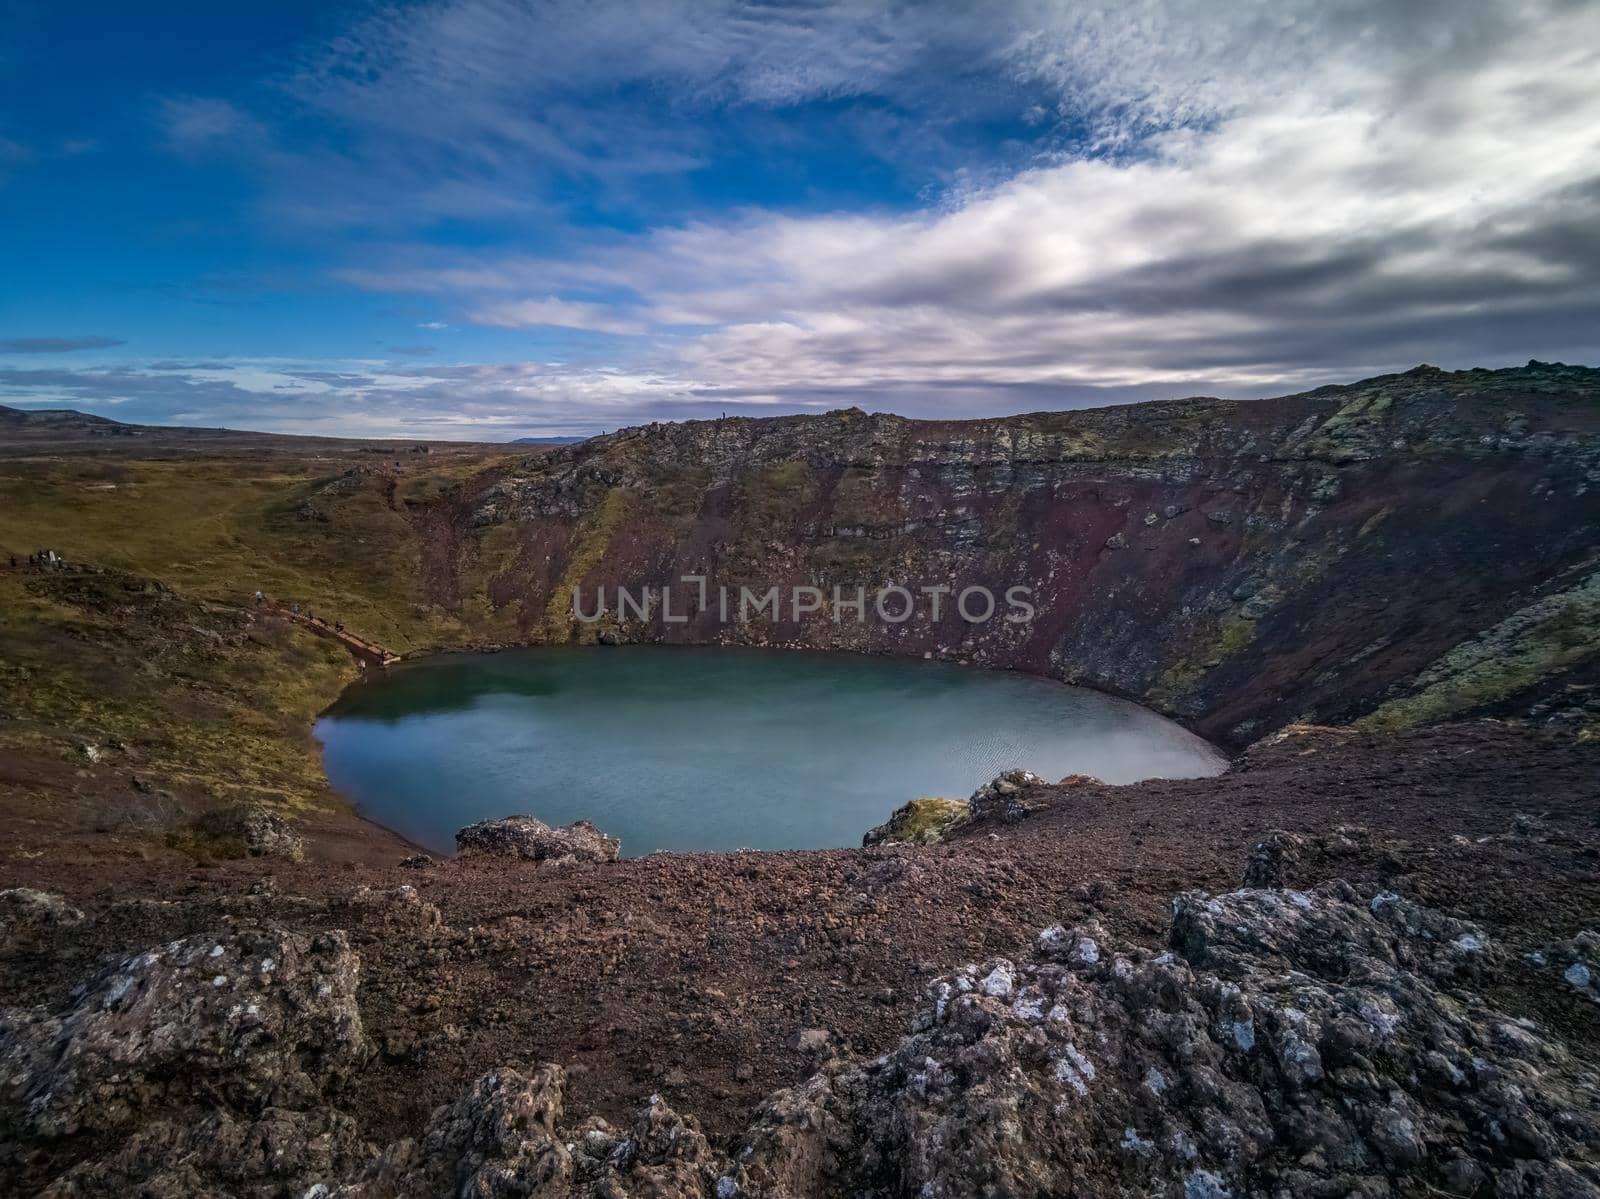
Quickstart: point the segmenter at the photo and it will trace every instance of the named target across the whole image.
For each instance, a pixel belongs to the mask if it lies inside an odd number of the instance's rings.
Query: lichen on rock
[[[239,928],[218,935],[189,936],[128,958],[95,980],[65,1012],[54,1014],[42,1009],[0,1012],[0,1110],[8,1111],[13,1126],[45,1138],[112,1131],[129,1125],[168,1099],[208,1096],[249,1113],[274,1105],[310,1103],[344,1080],[366,1059],[369,1050],[356,1000],[361,961],[341,931],[305,937],[274,928]]]
[[[211,857],[278,857],[297,862],[304,857],[304,842],[282,816],[258,804],[247,803],[230,805],[202,813],[186,831],[177,835],[179,846],[201,849]]]
[[[910,800],[894,812],[884,824],[875,827],[863,836],[863,846],[887,843],[930,844],[942,841],[969,819],[970,813],[968,801],[931,797]]]
[[[968,815],[973,822],[995,819],[1003,823],[1014,823],[1027,813],[1021,796],[1026,788],[1044,785],[1044,780],[1030,771],[1012,768],[974,791],[967,801]]]
[[[84,913],[59,896],[30,888],[10,888],[0,892],[0,956],[44,948],[63,930],[72,928],[84,922]]]
[[[1033,961],[995,960],[934,980],[920,1030],[878,1061],[825,1071],[769,1099],[738,1157],[756,1193],[958,1196],[978,1194],[1381,1194],[1396,1176],[1446,1193],[1587,1194],[1600,1185],[1600,1078],[1547,1032],[1457,991],[1494,952],[1470,927],[1392,895],[1362,896],[1343,883],[1310,891],[1248,889],[1217,897],[1189,893],[1176,900],[1169,947],[1158,951],[1108,942],[1102,930],[1048,930]]]
[[[679,1116],[660,1096],[651,1096],[626,1131],[617,1131],[600,1118],[591,1118],[577,1127],[562,1126],[565,1073],[559,1065],[545,1064],[531,1070],[500,1068],[479,1076],[461,1097],[435,1111],[419,1141],[404,1140],[388,1146],[346,1182],[319,1183],[306,1192],[315,1199],[429,1199],[444,1194],[488,1199],[544,1195],[552,1199],[582,1196],[610,1199],[634,1195],[668,1199],[697,1199],[716,1192],[718,1180],[731,1177],[732,1165],[716,1154],[693,1121]]]
[[[458,853],[463,856],[497,856],[562,865],[580,862],[600,862],[616,860],[620,854],[620,840],[604,833],[586,819],[555,828],[529,815],[515,815],[501,819],[475,823],[458,831],[455,838]]]

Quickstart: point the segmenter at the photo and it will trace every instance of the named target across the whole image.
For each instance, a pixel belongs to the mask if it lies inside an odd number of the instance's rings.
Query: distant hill
[[[127,429],[132,427],[109,419],[68,409],[51,409],[29,410],[0,405],[0,427],[61,430],[70,429],[92,429],[109,430],[114,427]]]
[[[0,459],[44,453],[172,453],[186,455],[201,453],[302,453],[313,447],[330,450],[353,449],[372,454],[391,455],[403,452],[431,453],[430,443],[419,439],[361,439],[234,430],[226,428],[130,424],[69,409],[22,409],[0,404]],[[435,442],[434,447],[478,445],[504,448],[505,443]]]
[[[580,443],[588,439],[586,437],[576,436],[565,437],[561,436],[553,436],[549,437],[524,437],[513,439],[509,444],[528,445],[564,445]]]

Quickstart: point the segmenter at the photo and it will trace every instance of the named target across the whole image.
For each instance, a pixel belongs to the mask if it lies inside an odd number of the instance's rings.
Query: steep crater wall
[[[492,472],[449,496],[451,518],[469,534],[486,601],[526,642],[592,640],[759,644],[931,656],[1040,673],[1140,700],[1224,744],[1239,745],[1292,721],[1339,722],[1370,714],[1403,722],[1491,710],[1595,683],[1594,573],[1600,563],[1600,370],[1533,364],[1516,370],[1448,373],[1429,368],[1280,399],[1245,403],[1202,399],[962,422],[920,422],[848,409],[819,416],[706,421],[628,429]],[[660,587],[688,574],[737,589],[866,586],[1032,586],[1038,615],[1031,623],[965,623],[947,601],[942,620],[839,622],[827,615],[722,623],[713,605],[680,624],[615,616],[588,625],[572,618],[571,590]],[[461,602],[463,537],[422,553],[442,603]],[[1450,654],[1481,634],[1490,663],[1452,672]],[[695,588],[680,584],[674,608],[693,611]]]

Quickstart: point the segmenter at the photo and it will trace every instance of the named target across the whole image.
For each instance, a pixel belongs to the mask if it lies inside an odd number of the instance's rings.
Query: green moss
[[[1209,637],[1200,642],[1165,670],[1152,690],[1152,698],[1167,701],[1186,692],[1210,670],[1249,646],[1255,636],[1255,621],[1234,610],[1219,619]]]
[[[884,843],[929,844],[941,841],[968,819],[969,811],[967,801],[935,797],[925,797],[912,800],[898,809],[880,829],[874,830],[875,840]]]
[[[581,585],[586,576],[603,561],[612,538],[628,510],[627,493],[619,486],[607,490],[596,508],[574,534],[574,543],[561,580],[547,601],[544,624],[546,636],[553,641],[566,641],[572,639],[574,622],[571,606],[572,589]]]
[[[1409,695],[1389,701],[1358,723],[1358,727],[1397,728],[1433,722],[1508,700],[1555,672],[1565,670],[1600,654],[1600,575],[1598,571],[1570,588],[1530,604],[1472,640],[1458,645],[1416,677]]]
[[[1216,656],[1229,657],[1241,651],[1251,643],[1255,632],[1255,621],[1234,612],[1223,620],[1216,643]]]
[[[751,472],[739,482],[736,497],[738,509],[749,524],[765,527],[789,523],[812,486],[814,476],[806,462],[799,459],[792,459],[766,466]]]

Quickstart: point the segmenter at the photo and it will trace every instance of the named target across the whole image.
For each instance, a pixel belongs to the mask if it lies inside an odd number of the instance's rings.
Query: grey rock
[[[493,1199],[534,1196],[615,1198],[650,1195],[659,1199],[700,1199],[713,1191],[719,1179],[738,1176],[735,1167],[714,1153],[694,1122],[678,1116],[659,1096],[652,1096],[624,1135],[613,1131],[604,1121],[594,1117],[578,1128],[562,1127],[565,1074],[559,1065],[545,1064],[525,1073],[514,1068],[495,1069],[478,1078],[462,1097],[435,1112],[419,1142],[404,1140],[389,1146],[348,1182],[325,1184],[319,1194],[330,1199],[430,1199],[443,1195]]]
[[[787,1042],[789,1048],[808,1054],[816,1054],[826,1051],[832,1044],[832,1035],[827,1029],[817,1028],[803,1028],[790,1035]]]
[[[1243,876],[1243,886],[1259,888],[1286,886],[1294,869],[1299,863],[1305,840],[1294,834],[1276,829],[1250,850]]]
[[[57,935],[82,923],[85,914],[57,895],[28,888],[12,888],[0,892],[0,956],[46,948]]]
[[[1027,812],[1020,795],[1025,788],[1042,785],[1044,780],[1030,771],[1014,769],[1003,773],[974,791],[967,801],[970,819],[978,821],[994,818],[1006,823],[1013,823],[1021,819]]]
[[[146,1199],[188,1199],[192,1196],[267,1196],[307,1194],[322,1178],[356,1173],[377,1150],[361,1136],[355,1119],[332,1108],[319,1107],[303,1112],[271,1107],[250,1120],[220,1110],[196,1120],[159,1119],[145,1126],[109,1154],[79,1163],[42,1192],[46,1199],[125,1199],[132,1194]]]
[[[1180,895],[1167,949],[1152,950],[1108,939],[1102,929],[1048,929],[1031,961],[992,960],[934,980],[918,1032],[875,1062],[832,1066],[767,1100],[737,1154],[753,1194],[992,1194],[1329,1195],[1406,1193],[1589,1194],[1600,1186],[1593,1148],[1600,1140],[1600,1081],[1551,1034],[1497,1011],[1461,986],[1493,947],[1460,948],[1470,927],[1393,895],[1362,896],[1344,883],[1306,891],[1246,889],[1225,896]],[[1004,966],[1010,986],[985,985]]]
[[[239,856],[281,857],[293,861],[301,861],[304,851],[303,840],[280,815],[255,804],[239,804],[212,810],[201,815],[195,822],[195,828],[207,838]]]
[[[968,821],[970,813],[967,801],[930,797],[911,800],[895,811],[884,824],[874,827],[863,836],[863,845],[892,844],[930,844],[942,841]]]
[[[494,856],[513,857],[531,861],[565,864],[576,862],[600,862],[616,860],[620,855],[620,840],[604,833],[586,819],[565,826],[553,827],[528,815],[515,815],[502,819],[476,823],[458,831],[455,838],[458,853],[464,856]]]
[[[206,1096],[251,1114],[272,1105],[306,1105],[346,1079],[370,1053],[356,1001],[360,962],[342,931],[307,938],[274,928],[242,928],[218,934],[187,937],[125,959],[84,990],[66,1012],[8,1010],[0,1017],[0,1111],[10,1111],[14,1124],[44,1138],[103,1132],[129,1125],[169,1099]]]
[[[1525,958],[1537,968],[1560,980],[1560,986],[1600,1005],[1600,932],[1584,930],[1567,940],[1541,946],[1525,954]]]

